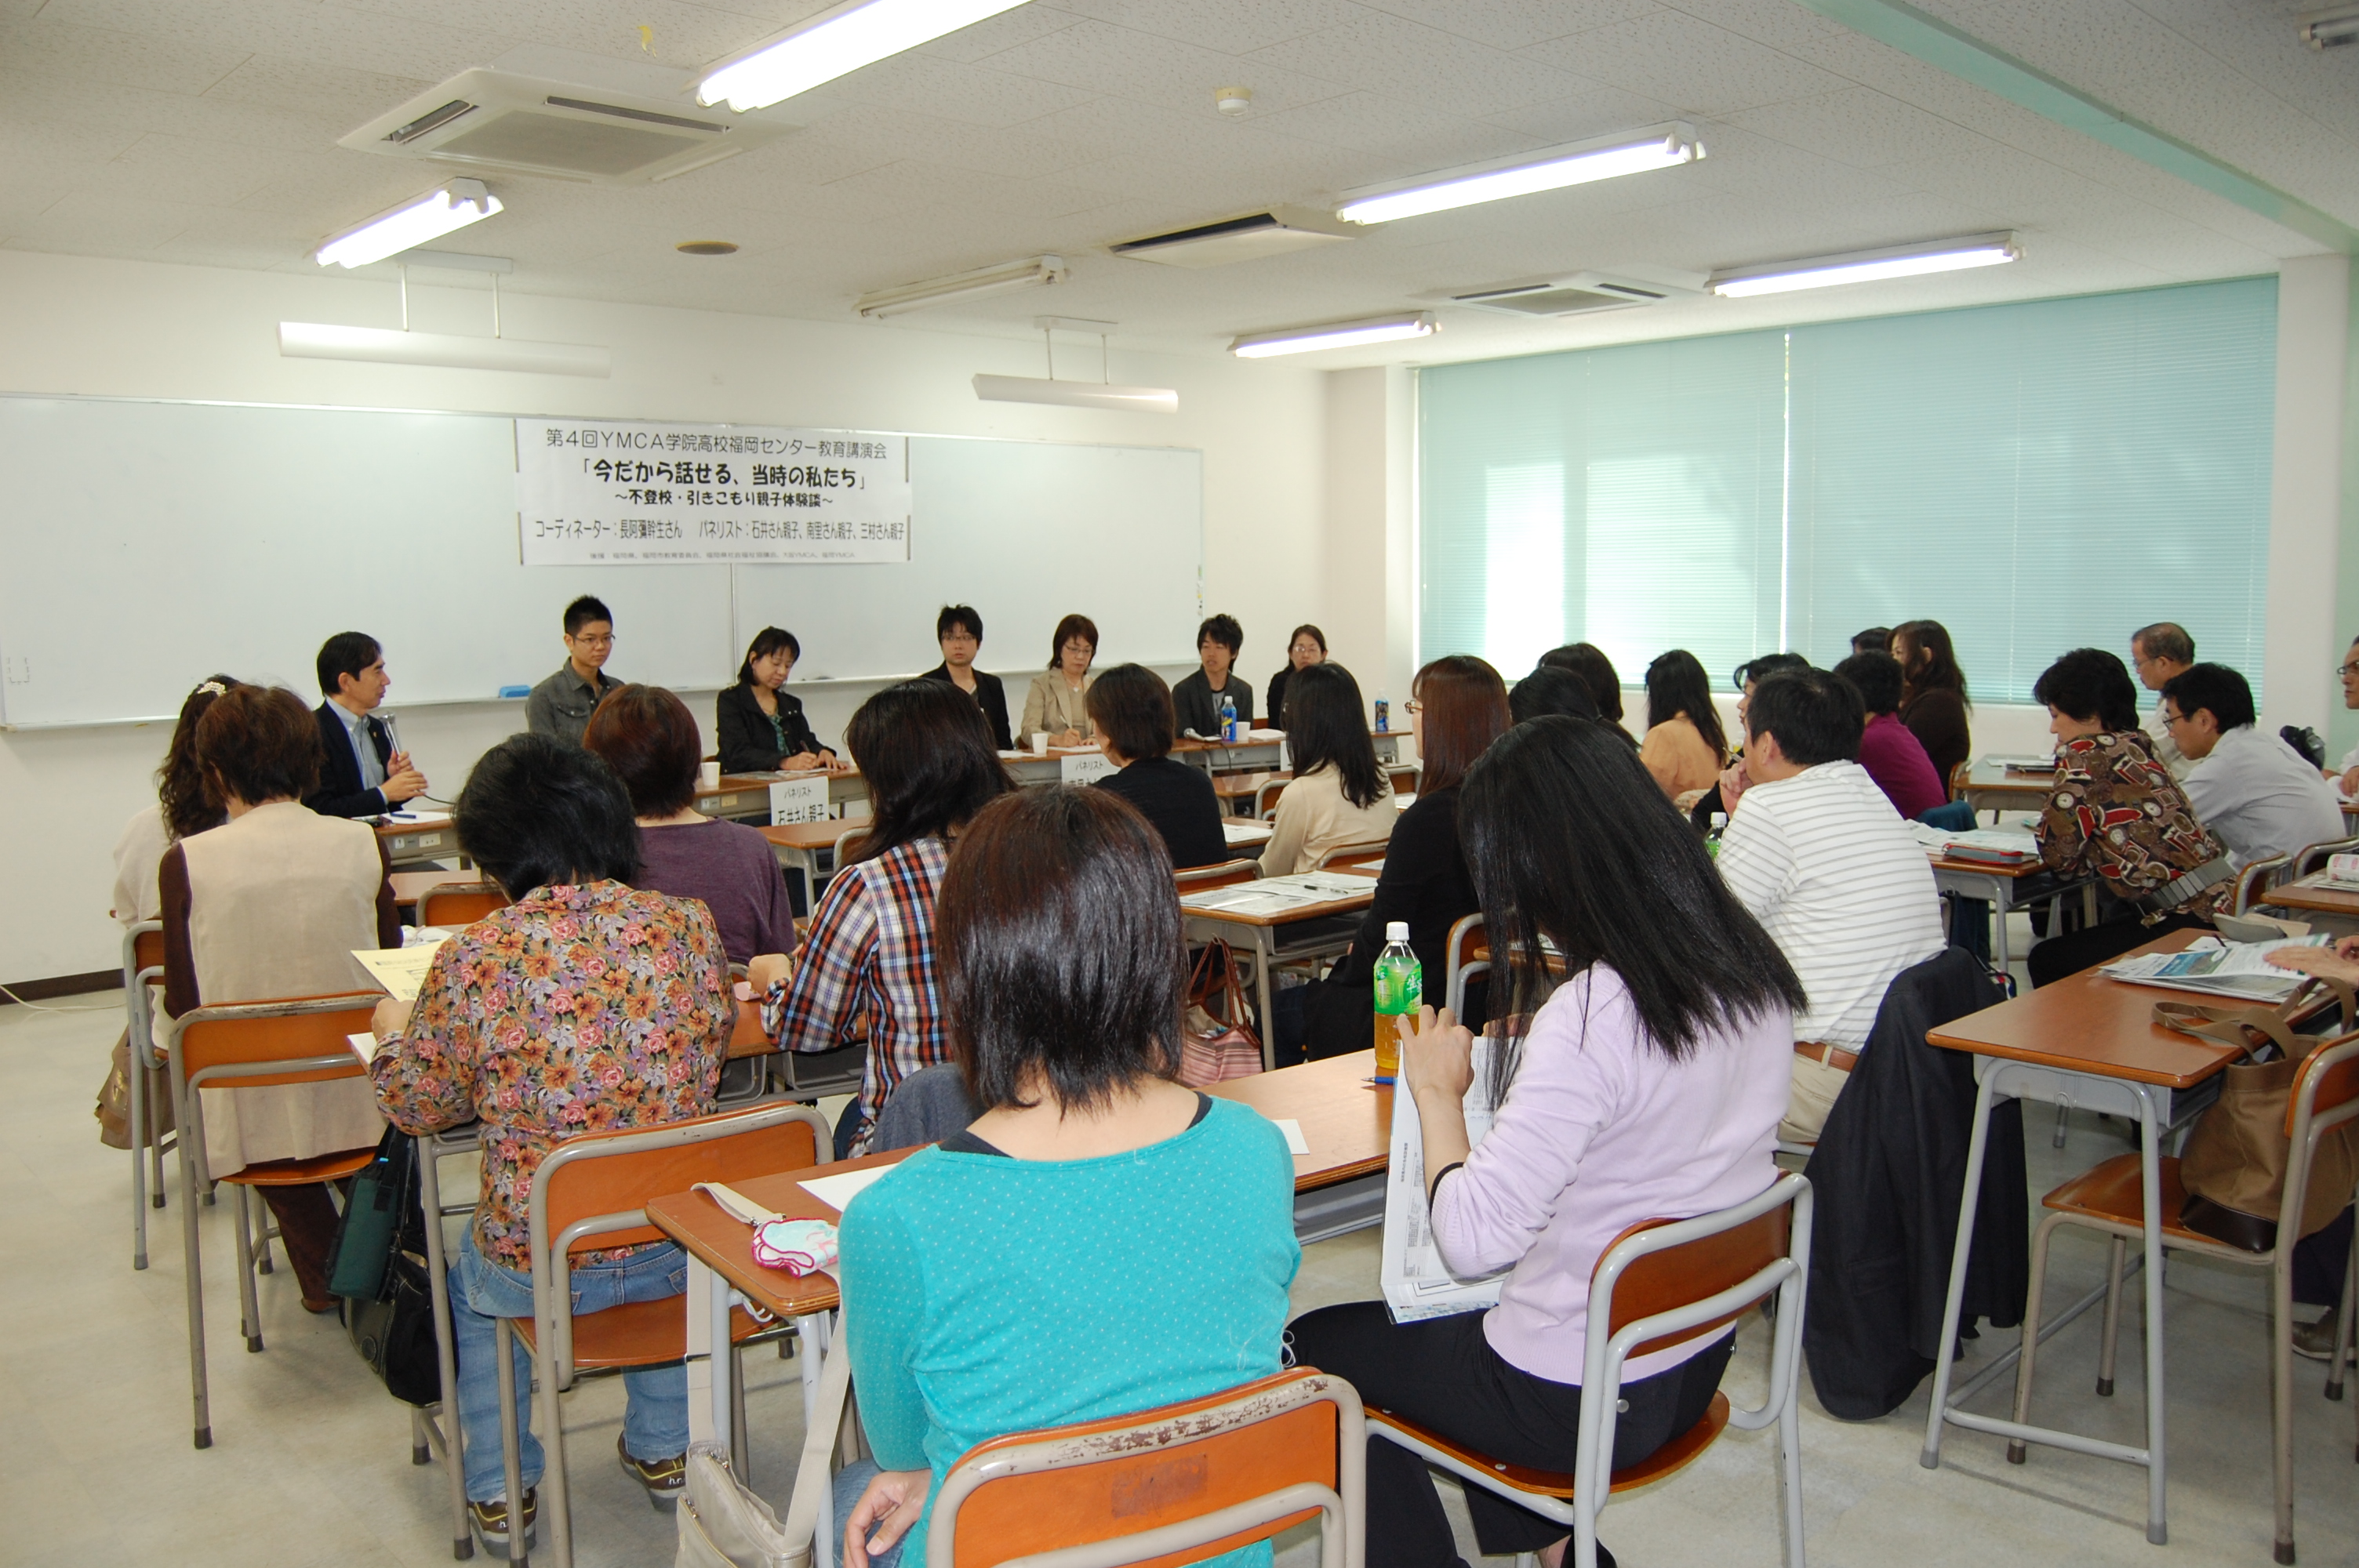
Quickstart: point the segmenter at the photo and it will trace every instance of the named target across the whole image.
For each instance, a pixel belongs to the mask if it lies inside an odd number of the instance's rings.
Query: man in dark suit
[[[325,700],[316,711],[323,762],[317,788],[303,802],[317,814],[360,818],[380,815],[428,791],[428,783],[405,752],[397,750],[387,724],[374,715],[390,686],[379,643],[364,633],[346,632],[329,638],[318,654],[316,670]]]

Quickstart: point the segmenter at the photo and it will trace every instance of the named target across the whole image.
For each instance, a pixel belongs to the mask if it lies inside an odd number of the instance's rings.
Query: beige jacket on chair
[[[1017,749],[1028,748],[1033,732],[1046,731],[1052,741],[1069,728],[1089,738],[1095,733],[1085,710],[1085,693],[1095,678],[1094,672],[1084,676],[1082,691],[1072,690],[1060,670],[1049,670],[1034,676],[1030,684],[1014,738]]]

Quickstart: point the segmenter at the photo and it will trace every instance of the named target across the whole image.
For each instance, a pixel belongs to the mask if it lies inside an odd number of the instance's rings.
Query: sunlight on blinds
[[[1565,551],[1563,470],[1558,462],[1495,467],[1486,471],[1484,547],[1486,562],[1482,655],[1503,672],[1527,670],[1560,641]]]

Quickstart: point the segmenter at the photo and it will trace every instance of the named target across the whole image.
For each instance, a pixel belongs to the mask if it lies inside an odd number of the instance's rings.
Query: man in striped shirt
[[[1928,858],[1881,789],[1856,761],[1864,718],[1863,700],[1850,685],[1827,671],[1806,669],[1776,673],[1760,682],[1747,708],[1747,776],[1721,843],[1717,864],[1731,891],[1768,932],[1803,982],[1808,1006],[1796,1015],[1792,1095],[1779,1138],[1791,1142],[1814,1143],[1833,1102],[1867,1041],[1886,989],[1899,972],[1940,952],[1945,945],[1939,897]]]

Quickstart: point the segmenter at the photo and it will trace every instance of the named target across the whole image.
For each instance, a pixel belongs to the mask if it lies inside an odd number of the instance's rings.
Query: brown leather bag
[[[2190,1229],[2248,1251],[2262,1252],[2276,1245],[2287,1177],[2294,1154],[2286,1129],[2291,1093],[2304,1059],[2326,1040],[2293,1034],[2289,1019],[2307,1004],[2308,988],[2277,1009],[2212,1007],[2171,1001],[2155,1005],[2155,1022],[2164,1027],[2261,1052],[2276,1046],[2274,1060],[2234,1063],[2224,1068],[2221,1098],[2196,1120],[2181,1151],[2180,1171],[2186,1195],[2180,1220]],[[2325,1227],[2349,1204],[2359,1170],[2359,1124],[2346,1124],[2321,1136],[2304,1192],[2299,1234],[2308,1236]],[[2351,988],[2338,981],[2320,980],[2338,999],[2346,1026],[2358,1021]]]
[[[1201,950],[1191,974],[1181,1044],[1179,1081],[1190,1088],[1254,1075],[1264,1070],[1260,1043],[1250,1023],[1250,1014],[1231,949],[1225,941],[1213,939]]]
[[[130,1119],[130,1091],[131,1053],[127,1028],[114,1045],[109,1074],[97,1098],[93,1114],[99,1123],[102,1144],[119,1150],[130,1150],[134,1145]],[[168,1080],[162,1072],[151,1070],[144,1107],[150,1126],[141,1146],[159,1141],[174,1130],[174,1114]]]

